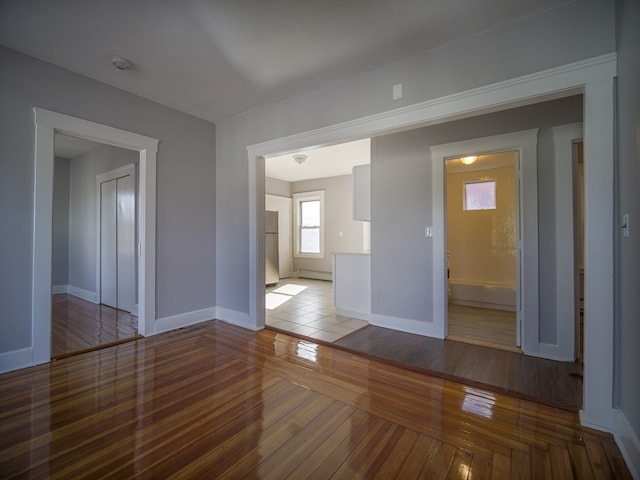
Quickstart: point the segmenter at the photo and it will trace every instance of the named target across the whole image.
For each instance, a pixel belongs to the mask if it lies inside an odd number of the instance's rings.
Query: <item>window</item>
[[[295,250],[294,255],[298,257],[309,257],[322,258],[324,253],[323,250],[323,235],[324,191],[317,191],[313,192],[298,193],[293,195],[296,233],[295,238]]]
[[[464,210],[481,210],[496,209],[496,180],[489,180],[487,181],[464,182],[464,197],[463,202],[464,206]]]

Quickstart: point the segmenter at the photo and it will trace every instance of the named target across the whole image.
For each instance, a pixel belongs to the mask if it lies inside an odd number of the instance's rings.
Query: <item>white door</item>
[[[132,172],[123,176],[106,181],[100,183],[100,303],[126,311],[131,312],[135,304],[135,184]]]
[[[265,199],[265,206],[266,210],[274,211],[278,211],[278,240],[279,262],[279,278],[290,278],[292,271],[292,198],[284,197],[266,194]]]

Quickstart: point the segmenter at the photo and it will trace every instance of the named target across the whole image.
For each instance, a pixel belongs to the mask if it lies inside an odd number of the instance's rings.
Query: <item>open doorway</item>
[[[51,358],[56,359],[138,338],[137,262],[136,249],[138,225],[137,206],[139,202],[137,183],[139,159],[139,152],[57,133],[54,138],[54,155],[52,263]]]
[[[446,159],[446,187],[447,275],[447,303],[448,339],[520,352],[517,331],[517,299],[518,259],[517,230],[518,220],[516,163],[518,159],[518,151],[507,151],[481,155]]]
[[[357,173],[369,168],[371,150],[370,139],[365,139],[346,143],[313,149],[305,149],[285,155],[269,157],[265,161],[265,324],[269,328],[326,342],[333,342],[368,324],[362,317],[370,310],[369,304],[360,318],[357,312],[344,313],[336,303],[335,256],[366,256],[369,243],[368,230],[363,227],[370,219],[360,218],[356,211],[356,197],[361,188],[362,179]],[[279,265],[279,276],[273,272],[273,265]],[[273,248],[274,237],[279,247]]]

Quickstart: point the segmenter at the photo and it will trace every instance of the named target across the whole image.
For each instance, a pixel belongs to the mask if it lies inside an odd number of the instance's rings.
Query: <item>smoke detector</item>
[[[131,62],[124,58],[118,56],[114,56],[113,58],[112,56],[111,62],[114,67],[119,70],[125,71],[129,70],[133,67],[132,66]]]

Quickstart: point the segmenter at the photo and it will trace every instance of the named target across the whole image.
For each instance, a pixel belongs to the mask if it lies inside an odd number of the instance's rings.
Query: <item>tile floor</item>
[[[334,342],[343,337],[368,325],[367,321],[337,315],[333,302],[332,282],[328,281],[294,278],[281,280],[276,286],[266,287],[266,324],[270,327],[327,342]]]

